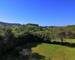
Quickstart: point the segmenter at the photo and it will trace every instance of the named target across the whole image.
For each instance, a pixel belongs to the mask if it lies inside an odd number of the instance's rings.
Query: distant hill
[[[17,23],[10,23],[4,22],[0,22],[0,25],[7,26],[11,26],[15,25],[18,26],[22,26],[22,25],[22,24],[21,24]],[[42,26],[40,27],[47,28],[52,28],[65,27],[75,27],[75,25],[69,25],[65,26]],[[23,25],[24,25],[29,26],[40,26],[38,24],[28,23],[29,24],[24,24]]]
[[[16,23],[12,23],[0,22],[0,25],[7,26],[14,26],[12,25],[20,26],[21,24]]]

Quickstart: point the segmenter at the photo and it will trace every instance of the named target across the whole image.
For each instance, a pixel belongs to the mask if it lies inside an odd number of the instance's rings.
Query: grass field
[[[75,43],[75,39],[64,39],[63,41],[65,42],[74,43]],[[61,40],[59,39],[53,39],[55,40],[51,40],[54,41],[61,42]]]
[[[75,48],[74,48],[63,46],[50,44],[43,43],[41,44],[36,47],[32,48],[33,53],[37,53],[43,56],[45,56],[45,60],[75,60]]]

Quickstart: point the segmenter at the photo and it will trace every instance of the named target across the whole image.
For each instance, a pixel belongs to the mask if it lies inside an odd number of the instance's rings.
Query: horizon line
[[[40,26],[66,26],[75,25],[75,24],[71,24],[61,25],[43,25],[36,23],[28,22],[30,23],[24,23],[14,22],[10,22],[0,21],[2,23],[14,24],[19,24],[23,25],[30,24],[38,24]]]

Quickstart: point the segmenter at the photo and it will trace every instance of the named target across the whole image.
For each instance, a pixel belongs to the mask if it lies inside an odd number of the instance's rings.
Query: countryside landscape
[[[74,60],[75,58],[75,52],[74,54],[75,50],[75,25],[59,26],[40,26],[37,24],[30,24],[32,23],[24,24],[23,25],[21,24],[8,23],[0,22],[0,59],[3,60]]]
[[[0,0],[0,60],[75,60],[75,0]]]

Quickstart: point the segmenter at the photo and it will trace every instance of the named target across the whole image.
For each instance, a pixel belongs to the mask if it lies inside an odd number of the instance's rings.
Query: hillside
[[[37,53],[45,57],[45,60],[75,60],[75,48],[74,48],[63,46],[58,45],[48,44],[43,43],[41,44],[36,47],[32,48],[33,52],[33,53]]]
[[[75,25],[61,26],[40,26],[37,24],[27,23],[29,24],[22,24],[24,25],[15,23],[10,23],[0,22],[0,33],[4,33],[5,29],[7,29],[11,28],[14,33],[14,34],[19,33],[26,31],[31,32],[42,32],[40,33],[44,32],[48,33],[55,37],[57,37],[58,34],[62,32],[63,32],[67,35],[64,35],[68,38],[74,38],[75,36]]]

